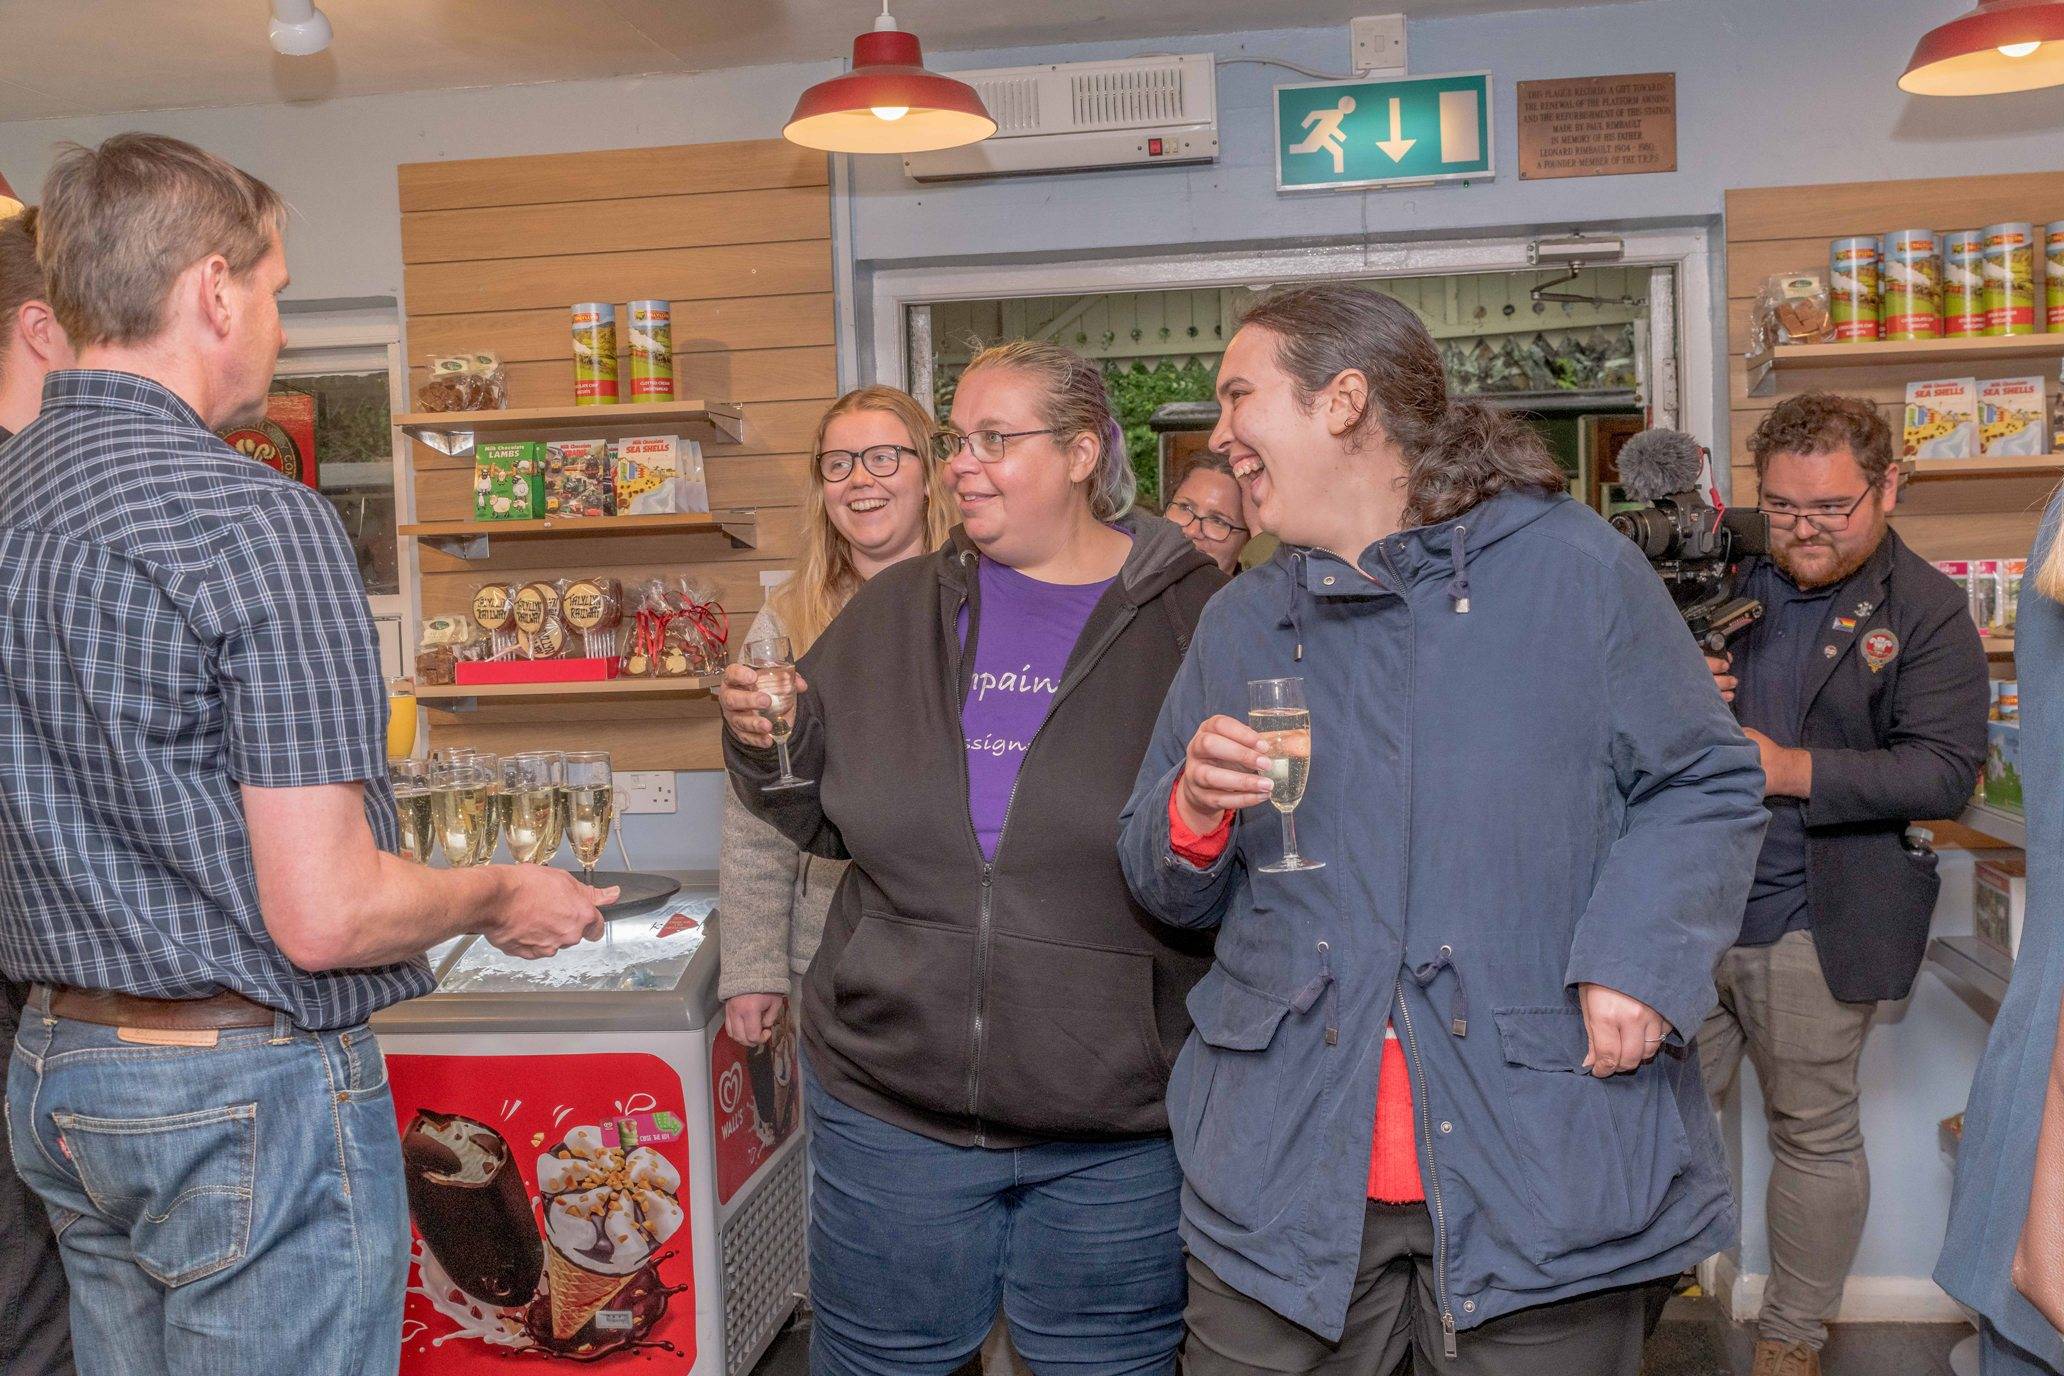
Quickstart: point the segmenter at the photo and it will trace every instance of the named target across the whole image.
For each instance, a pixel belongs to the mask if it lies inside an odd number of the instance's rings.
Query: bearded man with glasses
[[[1753,1376],[1819,1376],[1819,1354],[1862,1233],[1870,1191],[1859,1109],[1857,1063],[1878,1001],[1904,998],[1917,975],[1940,882],[1932,850],[1904,839],[1912,821],[1958,815],[1969,800],[1986,750],[1987,662],[1962,590],[1904,544],[1888,523],[1900,491],[1889,426],[1868,401],[1815,392],[1787,399],[1767,416],[1748,441],[1771,531],[1771,554],[1745,568],[1741,591],[1768,609],[1725,658],[1708,659],[1720,688],[1761,753],[1770,820],[1738,940],[1717,966],[1718,1004],[1697,1037],[1705,1082],[1716,1103],[1732,1088],[1744,1053],[1758,1069],[1774,1157],[1766,1202],[1771,1262],[1755,1353]]]

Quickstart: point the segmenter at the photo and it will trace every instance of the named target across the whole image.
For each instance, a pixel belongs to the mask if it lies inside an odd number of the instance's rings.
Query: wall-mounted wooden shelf
[[[2009,812],[1982,802],[1973,802],[1957,820],[1964,826],[1997,841],[2003,846],[2025,849],[2027,838],[2025,818],[2019,814]]]
[[[1987,636],[1982,640],[1989,658],[1997,659],[2012,658],[2015,652],[2015,639],[2010,636]]]
[[[487,558],[492,541],[567,538],[601,538],[631,534],[677,534],[722,533],[737,549],[757,546],[757,513],[750,510],[725,510],[717,512],[499,521],[444,520],[409,523],[397,528],[401,536],[422,540],[455,557],[470,559]]]
[[[2013,336],[1903,341],[1875,341],[1781,346],[1747,356],[1747,383],[1749,396],[1772,395],[1775,373],[1789,370],[1937,366],[1946,368],[2020,359],[2055,359],[2064,355],[2064,333]]]
[[[463,446],[448,446],[425,437],[471,433],[475,438],[538,439],[565,436],[614,438],[628,435],[672,434],[714,445],[737,445],[744,440],[742,408],[730,402],[690,400],[676,402],[510,409],[490,411],[409,413],[396,417],[394,423],[412,438],[422,440],[443,452],[466,452]]]
[[[588,699],[681,696],[707,693],[721,684],[721,675],[663,678],[620,678],[612,680],[517,684],[461,684],[419,687],[416,691],[417,700],[448,710],[463,710],[475,700],[517,700]]]
[[[1906,480],[1910,483],[1957,479],[2064,475],[2064,453],[2031,456],[1999,456],[1962,459],[1915,459],[1902,461]]]

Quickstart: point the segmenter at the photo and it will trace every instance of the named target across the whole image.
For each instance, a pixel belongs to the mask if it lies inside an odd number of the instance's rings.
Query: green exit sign
[[[1348,189],[1443,180],[1488,178],[1492,176],[1490,73],[1480,72],[1439,76],[1344,81],[1278,86],[1275,91],[1279,190]]]

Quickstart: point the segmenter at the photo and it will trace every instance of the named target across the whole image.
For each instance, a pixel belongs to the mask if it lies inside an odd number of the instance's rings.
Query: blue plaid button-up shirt
[[[315,973],[296,968],[279,950],[263,923],[239,785],[289,788],[360,781],[375,842],[391,850],[397,821],[384,765],[385,700],[376,643],[353,553],[336,513],[318,493],[232,451],[171,391],[138,375],[68,370],[47,379],[40,418],[0,448],[0,971],[20,980],[182,999],[232,990],[318,1030],[355,1026],[379,1008],[429,991],[433,983],[422,959],[376,969]]]

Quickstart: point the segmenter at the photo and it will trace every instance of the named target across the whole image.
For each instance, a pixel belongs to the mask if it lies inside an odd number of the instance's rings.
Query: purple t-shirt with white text
[[[973,674],[962,717],[968,764],[970,816],[985,860],[994,860],[1016,777],[1030,743],[1046,717],[1068,661],[1095,605],[1114,580],[1082,585],[1046,584],[984,557],[979,564],[981,619]],[[965,608],[960,629],[964,643],[967,633]]]

